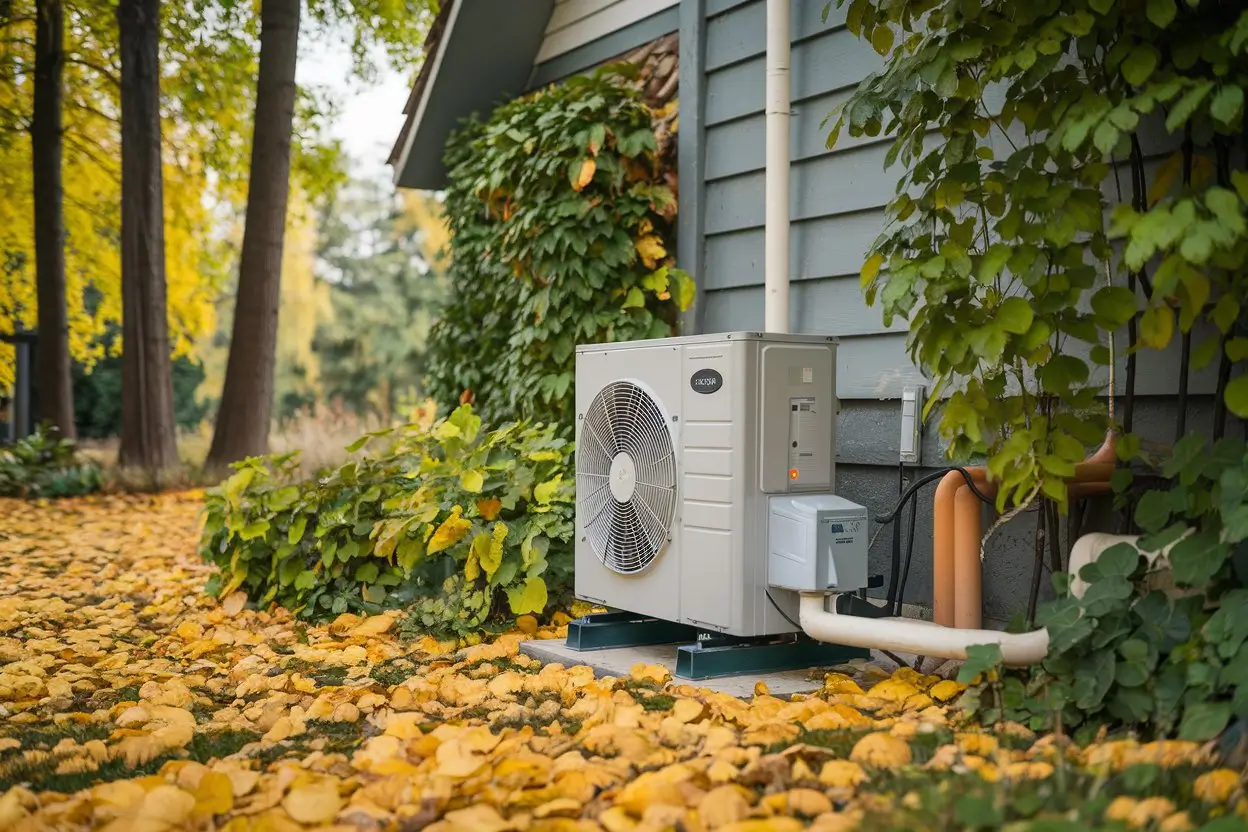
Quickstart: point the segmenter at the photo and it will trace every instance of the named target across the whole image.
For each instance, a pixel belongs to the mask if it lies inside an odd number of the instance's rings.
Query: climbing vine
[[[487,423],[520,417],[554,423],[570,435],[575,351],[578,344],[666,337],[677,333],[678,315],[693,302],[693,279],[674,267],[675,180],[666,164],[675,102],[656,110],[645,103],[635,67],[619,63],[501,105],[485,122],[471,121],[448,141],[446,162],[449,172],[446,207],[451,230],[450,299],[431,335],[429,392],[443,405],[471,399]]]
[[[934,381],[927,409],[942,401],[938,427],[954,458],[985,457],[1001,510],[1042,501],[1066,510],[1075,466],[1113,429],[1119,462],[1113,483],[1126,529],[1145,532],[1138,545],[1117,547],[1081,572],[1078,593],[1067,575],[1055,576],[1059,598],[1039,615],[1052,640],[1045,665],[1023,679],[995,673],[999,651],[982,647],[963,673],[993,680],[973,690],[967,703],[985,718],[1060,719],[1066,727],[1130,723],[1201,740],[1219,734],[1233,718],[1248,716],[1248,698],[1235,692],[1248,673],[1243,562],[1248,531],[1248,456],[1238,434],[1248,413],[1248,337],[1243,310],[1248,301],[1248,180],[1244,101],[1248,78],[1248,12],[1241,4],[1202,0],[1045,0],[1035,3],[852,0],[845,10],[845,25],[888,59],[831,117],[830,147],[840,135],[892,137],[886,163],[903,167],[884,231],[871,247],[861,273],[863,289],[887,320],[908,319],[910,356]],[[1134,430],[1137,367],[1166,349],[1180,354],[1174,446],[1153,452]],[[1189,375],[1215,367],[1214,415],[1207,434],[1188,431]]]

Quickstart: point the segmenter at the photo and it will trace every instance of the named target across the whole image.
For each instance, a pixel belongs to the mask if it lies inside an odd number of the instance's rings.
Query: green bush
[[[427,430],[413,425],[368,434],[347,449],[354,454],[370,444],[374,448],[312,482],[294,483],[295,454],[248,459],[236,465],[237,472],[209,494],[200,553],[221,571],[210,580],[209,591],[220,598],[242,588],[261,607],[274,601],[306,618],[321,618],[349,611],[375,612],[388,607],[407,607],[429,630],[462,634],[478,630],[492,618],[545,611],[565,598],[572,569],[573,483],[563,475],[569,468],[572,445],[555,435],[554,427],[514,422],[486,433],[471,406],[462,406]]]
[[[73,439],[58,438],[53,430],[41,425],[35,432],[7,448],[0,449],[0,497],[40,498],[81,496],[99,490],[102,483],[100,468],[93,462],[79,458]]]
[[[486,122],[470,122],[449,139],[445,159],[450,174],[445,205],[451,232],[450,297],[430,335],[428,392],[443,406],[454,406],[468,390],[487,423],[523,418],[558,424],[565,434],[571,434],[575,345],[676,335],[679,314],[693,301],[694,283],[687,274],[673,267],[675,196],[668,184],[654,124],[671,113],[651,110],[643,100],[630,67],[621,64],[538,91],[499,107]]]

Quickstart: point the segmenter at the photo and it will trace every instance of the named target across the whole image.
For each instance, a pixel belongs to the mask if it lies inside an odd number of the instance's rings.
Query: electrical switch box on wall
[[[903,389],[902,400],[900,439],[900,462],[906,464],[920,465],[922,454],[922,412],[925,389],[921,386],[908,386]]]
[[[770,499],[768,527],[768,582],[773,587],[804,592],[820,592],[831,590],[850,592],[868,587],[868,528],[866,508],[834,495],[820,495],[774,496]]]

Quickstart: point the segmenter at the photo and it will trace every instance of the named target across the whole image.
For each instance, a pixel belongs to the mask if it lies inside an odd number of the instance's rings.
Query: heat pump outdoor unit
[[[741,332],[577,347],[576,360],[576,496],[575,593],[579,598],[619,610],[746,638],[797,631],[799,590],[851,592],[867,585],[866,509],[835,496],[836,340],[830,337]]]

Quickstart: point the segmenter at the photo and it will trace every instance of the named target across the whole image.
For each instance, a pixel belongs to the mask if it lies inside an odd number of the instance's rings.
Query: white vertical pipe
[[[790,145],[790,0],[767,0],[766,101],[765,238],[765,332],[786,334],[789,330],[789,236],[790,226],[789,203]]]

